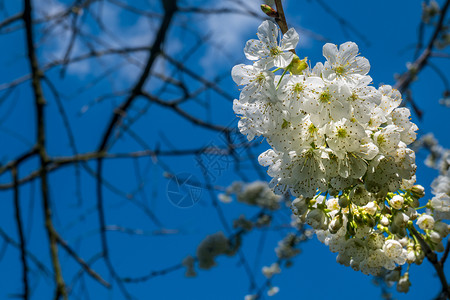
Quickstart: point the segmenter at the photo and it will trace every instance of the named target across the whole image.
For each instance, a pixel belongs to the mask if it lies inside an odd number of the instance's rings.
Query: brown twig
[[[428,60],[432,54],[434,44],[438,37],[444,25],[444,20],[450,4],[450,0],[447,0],[441,10],[439,19],[436,25],[433,33],[426,47],[419,57],[412,63],[410,69],[402,74],[400,76],[394,86],[394,88],[399,90],[402,93],[406,91],[414,80],[419,72],[427,65]],[[416,108],[415,111],[420,120],[421,116],[420,111],[419,112]]]
[[[28,267],[26,255],[26,243],[23,230],[23,224],[21,214],[20,202],[19,197],[19,188],[18,179],[17,168],[15,165],[11,170],[14,186],[14,196],[15,218],[17,227],[19,235],[19,241],[21,253],[22,270],[23,274],[22,273],[23,287],[23,299],[28,300],[29,298],[29,290],[28,271]]]
[[[440,264],[443,266],[445,264],[446,260],[448,257],[450,250],[450,240],[448,240],[447,243],[443,256],[441,257]]]
[[[443,268],[443,263],[442,265],[440,261],[438,261],[436,253],[432,250],[422,237],[422,235],[415,229],[413,225],[412,225],[408,227],[409,230],[419,242],[420,245],[425,255],[430,263],[432,264],[436,271],[441,283],[442,287],[442,291],[448,299],[449,297],[450,299],[450,288],[447,282],[447,281]]]
[[[56,236],[56,231],[54,228],[52,220],[52,212],[50,204],[47,171],[46,167],[48,160],[46,151],[45,120],[45,111],[44,113],[45,100],[41,84],[41,73],[39,67],[33,40],[32,5],[30,0],[24,0],[24,7],[23,18],[25,25],[26,39],[28,54],[28,59],[30,66],[32,77],[32,88],[34,96],[36,113],[37,140],[36,148],[39,155],[41,168],[40,171],[42,204],[43,202],[45,226],[49,240],[50,246],[50,252],[56,283],[54,299],[59,299],[62,295],[63,299],[67,299],[67,294],[58,255],[58,250]]]
[[[122,120],[127,110],[138,96],[142,94],[144,85],[147,81],[149,75],[154,63],[161,52],[161,49],[166,37],[172,18],[177,10],[177,0],[171,0],[169,1],[161,1],[165,11],[164,17],[151,48],[147,62],[139,78],[127,99],[117,108],[108,124],[98,148],[98,152],[101,153],[107,149],[107,144],[115,128]],[[101,177],[103,166],[103,161],[100,157],[97,161],[97,207],[100,226],[100,233],[102,249],[103,250],[105,262],[112,276],[117,283],[122,292],[127,299],[131,299],[131,296],[126,289],[115,270],[109,255],[107,238],[105,229],[106,227],[103,193]]]
[[[112,286],[105,280],[96,272],[71,248],[67,242],[63,240],[59,234],[57,236],[57,240],[58,242],[67,253],[74,258],[87,273],[93,278],[101,284],[106,287],[109,288]]]
[[[289,29],[287,23],[284,12],[281,0],[275,0],[274,3],[275,1],[276,8],[278,15],[275,19],[283,34],[285,34],[288,30]]]

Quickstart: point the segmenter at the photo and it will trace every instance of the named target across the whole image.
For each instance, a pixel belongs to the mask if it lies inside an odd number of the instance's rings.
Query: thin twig
[[[14,166],[11,171],[13,179],[14,187],[14,196],[15,218],[17,227],[19,235],[19,239],[21,256],[23,285],[23,299],[28,300],[30,295],[29,294],[28,267],[26,255],[26,243],[24,235],[23,226],[23,221],[22,221],[20,204],[19,195],[19,188],[18,179],[17,168],[18,167]]]
[[[39,154],[41,169],[40,168],[41,188],[42,202],[44,210],[44,214],[45,226],[49,240],[50,246],[50,251],[55,278],[56,285],[54,299],[57,300],[62,296],[64,299],[68,299],[59,259],[58,254],[58,249],[56,239],[56,231],[54,228],[52,220],[52,212],[50,204],[48,180],[46,166],[48,162],[47,152],[46,154],[45,117],[44,108],[45,104],[45,100],[41,84],[41,71],[40,71],[33,41],[32,7],[31,0],[24,0],[24,7],[23,18],[25,25],[26,38],[28,55],[28,59],[30,66],[32,77],[32,87],[35,101],[37,137],[36,148]]]

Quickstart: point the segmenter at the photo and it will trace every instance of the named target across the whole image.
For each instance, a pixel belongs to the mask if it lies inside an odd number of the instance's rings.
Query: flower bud
[[[240,217],[239,218],[234,220],[233,223],[233,228],[241,228],[246,231],[250,231],[252,229],[253,225],[253,223],[249,220],[246,219],[245,215],[240,215]]]
[[[410,251],[409,249],[407,253],[407,257],[406,259],[408,264],[411,264],[415,262],[416,260],[416,255],[414,251],[412,250],[414,249],[410,249]]]
[[[425,255],[423,251],[419,252],[415,251],[417,252],[415,252],[416,258],[415,264],[420,265],[421,265],[425,257]]]
[[[307,215],[306,219],[306,223],[308,224],[315,229],[321,229],[324,223],[325,219],[325,214],[322,210],[318,209],[312,209]]]
[[[356,225],[353,221],[349,222],[351,221],[347,222],[347,234],[351,236],[354,236],[356,233],[355,227]]]
[[[411,207],[407,207],[406,211],[405,212],[410,219],[410,220],[414,220],[417,219],[418,215],[417,211],[413,208]]]
[[[218,196],[219,201],[221,201],[223,203],[228,203],[232,202],[232,198],[229,194],[221,193]]]
[[[434,250],[437,252],[443,252],[445,249],[443,244],[441,240],[440,242],[434,245]]]
[[[342,196],[340,197],[339,198],[338,203],[340,207],[345,208],[347,207],[349,202],[347,197],[346,196]]]
[[[358,185],[350,192],[349,197],[353,203],[359,206],[363,206],[369,203],[369,201],[373,198],[372,196],[363,185]]]
[[[268,16],[274,18],[278,17],[278,13],[270,6],[266,4],[261,4],[261,10]]]
[[[420,205],[420,203],[418,199],[416,198],[412,198],[411,201],[412,199],[411,203],[411,207],[416,208],[418,208]]]
[[[408,239],[407,237],[403,237],[403,238],[397,240],[402,246],[403,247],[407,247],[408,243]]]
[[[409,220],[409,217],[405,214],[403,212],[399,212],[395,214],[393,219],[393,223],[397,226],[401,228],[402,228],[406,227]]]
[[[425,190],[423,186],[419,185],[415,185],[411,188],[411,192],[415,198],[416,197],[418,199],[424,197],[425,193]]]
[[[404,198],[402,196],[398,195],[394,195],[389,201],[390,206],[395,209],[401,209],[403,205],[404,201]]]
[[[399,280],[397,284],[397,291],[403,293],[407,293],[409,290],[409,286],[410,288],[411,284],[409,280],[409,275],[407,271]]]
[[[337,233],[342,226],[343,225],[342,216],[340,215],[338,215],[333,218],[328,227],[329,231],[333,234]]]
[[[298,198],[296,198],[292,203],[293,208],[295,208],[297,212],[298,215],[302,215],[306,213],[308,210],[308,204],[306,203],[306,199],[302,197]],[[294,212],[295,214],[295,211]]]
[[[384,226],[388,226],[389,224],[389,220],[386,216],[382,216],[382,219],[381,217],[380,223]]]
[[[434,243],[436,244],[441,242],[442,240],[442,238],[439,233],[435,231],[431,231],[429,234],[430,240]]]
[[[337,189],[330,187],[328,190],[329,195],[333,196],[334,197],[338,196],[340,191]]]
[[[398,282],[400,278],[401,273],[399,269],[394,269],[394,270],[387,272],[387,273],[384,278],[387,281]]]
[[[434,224],[433,230],[439,233],[442,238],[445,238],[449,233],[450,232],[449,225],[443,222],[439,221]]]

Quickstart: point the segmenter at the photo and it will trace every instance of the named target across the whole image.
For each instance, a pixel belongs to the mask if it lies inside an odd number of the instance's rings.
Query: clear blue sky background
[[[177,264],[188,254],[194,255],[198,244],[208,234],[223,230],[207,190],[196,205],[187,209],[178,208],[169,203],[166,192],[168,180],[162,176],[167,169],[174,173],[188,172],[203,180],[201,171],[193,156],[161,157],[156,160],[147,159],[106,161],[104,173],[107,180],[120,191],[134,192],[139,185],[135,168],[137,164],[145,182],[142,191],[134,194],[134,200],[143,203],[157,215],[166,229],[173,229],[176,233],[146,236],[131,236],[117,232],[108,233],[112,259],[119,273],[125,277],[139,276]],[[285,11],[288,23],[300,32],[300,42],[297,52],[300,56],[308,56],[312,63],[323,61],[322,50],[323,41],[317,41],[304,28],[338,45],[349,40],[359,43],[361,54],[369,59],[374,85],[395,83],[393,75],[405,71],[407,61],[412,61],[421,11],[421,1],[358,1],[354,0],[324,1],[342,18],[357,28],[364,38],[348,33],[314,1],[290,1],[285,1]],[[231,68],[238,63],[246,63],[243,48],[246,41],[253,38],[261,21],[253,17],[227,14],[211,17],[180,12],[175,18],[164,49],[198,74],[213,80],[218,76],[224,77],[219,86],[236,98],[239,92],[229,76]],[[95,150],[112,111],[125,97],[120,96],[93,103],[100,94],[127,89],[139,75],[139,69],[127,60],[107,57],[99,62],[92,60],[70,65],[64,78],[60,78],[59,67],[46,73],[63,96],[62,100],[73,129],[78,151],[82,153]],[[371,278],[334,262],[336,255],[314,238],[301,246],[302,252],[294,261],[294,265],[274,278],[273,284],[281,288],[275,299],[380,299],[381,290],[371,283]],[[199,270],[196,278],[185,278],[183,269],[142,283],[126,285],[137,299],[243,299],[249,288],[248,278],[237,257],[218,257],[218,266],[208,271]],[[95,204],[95,181],[86,171],[82,170],[81,187],[82,204],[77,201],[74,168],[68,167],[51,173],[51,193],[57,230],[86,260],[102,251],[99,241],[97,215],[91,211]],[[167,109],[152,105],[145,116],[133,125],[133,129],[151,149],[182,149],[225,145],[220,135],[191,124]],[[28,80],[15,89],[11,97],[0,103],[0,137],[2,141],[0,160],[4,163],[27,150],[34,143],[35,129],[33,102],[30,85]],[[149,45],[158,27],[158,18],[146,19],[121,10],[107,1],[92,7],[104,20],[110,35],[101,34],[88,14],[84,20],[86,31],[106,42],[109,47]],[[422,121],[412,116],[420,129],[419,134],[433,132],[443,147],[450,148],[448,116],[450,109],[437,104],[445,88],[439,78],[430,68],[426,68],[412,86],[414,100],[424,113]],[[50,267],[47,240],[43,224],[38,181],[25,186],[20,192],[29,250]],[[23,31],[0,35],[0,86],[28,74]],[[260,268],[277,260],[274,249],[283,234],[276,232],[253,232],[244,238],[243,251],[254,273],[259,287],[264,281]],[[106,224],[153,231],[160,229],[128,200],[104,188],[107,209]],[[226,126],[235,121],[231,103],[216,93],[209,91],[200,95],[195,103],[182,107],[199,118]],[[60,156],[72,154],[56,103],[49,88],[45,86],[48,122],[47,127],[49,155]],[[396,299],[432,299],[439,290],[439,283],[430,264],[426,261],[420,266],[412,266],[410,270],[412,286],[409,295],[394,293]],[[9,246],[0,262],[0,298],[4,299],[21,291],[21,271],[18,251]],[[55,58],[61,58],[69,40],[69,34],[59,26],[52,29],[53,38],[43,39],[39,33],[36,38],[41,66]],[[0,205],[0,227],[17,240],[11,192],[2,191]],[[84,285],[92,299],[124,299],[116,284],[112,290],[107,290],[85,276],[74,288],[80,290]],[[50,278],[36,271],[30,275],[34,299],[50,299],[53,292]],[[425,152],[417,153],[417,181],[426,187],[428,200],[430,183],[438,172],[424,166]],[[143,150],[144,146],[125,133],[112,148],[112,153]],[[38,0],[34,2],[39,16],[60,10],[70,1],[54,0]],[[249,217],[258,211],[234,202],[221,206],[229,221],[244,213]],[[213,185],[227,186],[239,178],[231,165],[213,179]],[[60,249],[60,255],[68,285],[80,267]],[[227,1],[187,1],[180,1],[180,6],[200,5],[207,7],[237,6]],[[257,157],[249,157],[241,166],[248,180],[261,179],[252,166]],[[135,6],[161,12],[160,2],[155,0],[127,1]],[[210,41],[185,58],[196,41],[192,32],[210,35]],[[36,169],[39,161],[35,158],[18,171],[21,177]],[[163,84],[152,76],[145,88],[157,94]],[[10,15],[22,10],[21,1],[5,1]],[[447,75],[450,65],[447,59],[437,58],[432,61]],[[74,49],[74,55],[86,53],[86,44],[79,38]],[[129,115],[135,115],[149,104],[141,99],[133,107]],[[160,60],[154,68],[159,72],[169,72],[172,66]],[[289,219],[287,210],[275,218],[275,224],[285,224]],[[101,275],[108,274],[104,263],[100,261],[92,265]],[[162,99],[172,99],[180,92],[172,89],[161,94]],[[255,11],[259,12],[259,1],[243,1]],[[185,75],[190,89],[194,90],[200,84]],[[99,82],[86,91],[79,88],[99,78]],[[268,148],[263,140],[256,150],[257,155]],[[146,57],[142,55],[132,55],[133,60],[142,63]],[[5,174],[0,179],[0,183],[11,182],[10,174]],[[85,213],[85,218],[80,222],[70,223]],[[90,161],[89,166],[94,169],[95,163]],[[87,299],[84,293],[78,299]],[[425,41],[431,36],[428,30]]]

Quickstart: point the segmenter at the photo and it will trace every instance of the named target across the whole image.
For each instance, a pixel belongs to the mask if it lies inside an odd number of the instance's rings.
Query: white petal
[[[351,42],[347,42],[341,45],[340,44],[339,52],[339,56],[341,60],[340,62],[344,65],[348,62],[350,61],[350,62],[354,60],[359,51],[358,47],[355,43]]]
[[[266,56],[268,53],[268,51],[264,43],[259,40],[254,39],[250,39],[252,40],[247,41],[246,46],[245,44],[244,52],[247,59],[252,60],[257,60],[262,57]]]
[[[338,53],[338,50],[336,45],[329,43],[328,43],[323,46],[323,55],[327,60],[330,64],[334,64],[336,61],[336,57]]]
[[[363,57],[357,57],[356,60],[358,66],[354,73],[358,74],[365,75],[370,71],[370,65],[369,60]]]
[[[291,62],[293,58],[293,53],[291,52],[287,52],[277,55],[274,59],[274,66],[277,67],[282,68],[286,68]]]
[[[274,22],[266,20],[258,27],[257,37],[264,43],[271,46],[275,46],[277,45],[278,35],[278,28],[276,24]]]
[[[297,32],[296,32],[294,28],[290,28],[283,36],[283,38],[281,42],[281,48],[282,50],[286,50],[295,49],[299,41],[299,36]]]
[[[245,85],[249,83],[251,78],[252,78],[256,76],[255,68],[252,66],[247,65],[243,64],[235,65],[232,69],[232,77],[234,81],[237,85]]]

